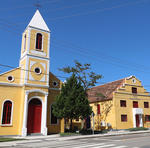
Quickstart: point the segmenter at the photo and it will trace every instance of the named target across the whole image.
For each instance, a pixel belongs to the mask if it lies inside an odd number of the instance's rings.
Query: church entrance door
[[[28,108],[28,115],[27,130],[28,134],[33,133],[41,133],[41,115],[42,105],[40,100],[36,99],[32,99],[29,103]]]

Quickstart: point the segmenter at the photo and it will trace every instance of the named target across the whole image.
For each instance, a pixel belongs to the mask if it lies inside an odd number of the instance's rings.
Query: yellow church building
[[[64,131],[64,124],[63,120],[59,120],[53,115],[52,110],[52,105],[56,95],[60,92],[61,81],[49,71],[50,63],[49,51],[50,45],[50,31],[48,27],[42,17],[39,11],[37,10],[30,22],[23,33],[22,38],[21,54],[19,63],[19,67],[16,68],[1,74],[0,75],[0,135],[20,135],[25,136],[29,134],[35,133],[39,133],[43,135],[47,135],[49,133],[58,133]]]
[[[146,91],[142,85],[140,80],[138,80],[135,76],[132,76],[125,78],[98,86],[93,87],[88,91],[89,101],[93,111],[95,115],[94,118],[94,126],[95,130],[106,129],[106,128],[119,129],[124,129],[140,127],[145,127],[150,128],[150,94]],[[91,125],[93,129],[93,121],[91,121]]]

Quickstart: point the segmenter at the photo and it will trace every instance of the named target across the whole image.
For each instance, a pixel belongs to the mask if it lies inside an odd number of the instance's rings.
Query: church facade
[[[50,65],[49,48],[50,44],[50,31],[42,17],[39,11],[37,10],[30,22],[23,33],[22,38],[21,54],[19,63],[19,67],[16,68],[1,74],[0,75],[0,131],[0,135],[20,135],[25,136],[29,134],[36,133],[41,133],[42,135],[46,135],[49,133],[58,133],[64,131],[64,124],[63,120],[59,120],[53,115],[52,110],[52,105],[56,96],[60,91],[61,81],[55,76],[51,73],[49,69]]]

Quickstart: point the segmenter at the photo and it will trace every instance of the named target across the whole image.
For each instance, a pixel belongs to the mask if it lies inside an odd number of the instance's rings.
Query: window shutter
[[[97,114],[100,114],[100,104],[97,104]]]

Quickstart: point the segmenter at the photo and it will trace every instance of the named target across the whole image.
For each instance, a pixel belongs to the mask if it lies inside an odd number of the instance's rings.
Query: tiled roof
[[[109,83],[107,83],[103,85],[93,87],[88,90],[88,98],[89,102],[94,102],[108,100],[113,99],[113,92],[122,85],[125,79],[121,79],[121,80],[114,81]]]

